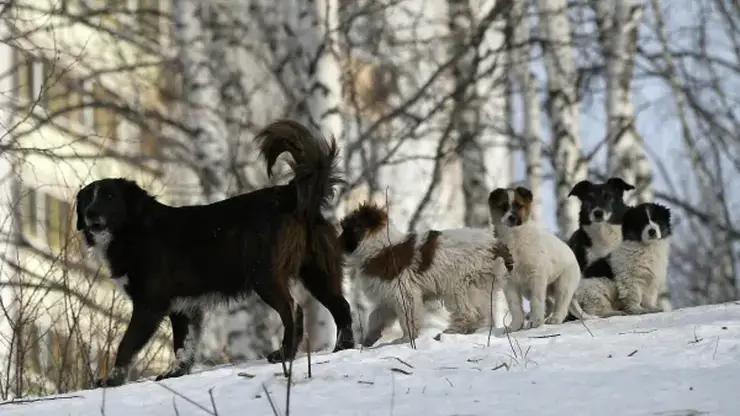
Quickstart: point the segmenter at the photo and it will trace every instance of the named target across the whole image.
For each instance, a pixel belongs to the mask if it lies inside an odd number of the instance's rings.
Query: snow
[[[738,415],[740,407],[740,303],[728,303],[636,317],[617,317],[587,322],[588,330],[580,321],[519,332],[508,338],[495,328],[488,346],[488,329],[469,335],[442,335],[439,341],[433,338],[440,332],[432,329],[423,332],[415,351],[407,344],[386,343],[369,349],[313,354],[312,379],[306,377],[306,356],[300,357],[294,363],[294,383],[291,393],[291,413],[305,415],[518,415],[528,411],[538,415]],[[98,415],[117,416],[148,415],[208,415],[192,402],[211,410],[210,388],[219,415],[273,415],[263,384],[284,415],[286,383],[278,364],[268,365],[263,362],[218,368],[156,383],[152,381],[135,382],[118,388],[89,390],[26,403],[0,403],[0,416],[45,415]]]

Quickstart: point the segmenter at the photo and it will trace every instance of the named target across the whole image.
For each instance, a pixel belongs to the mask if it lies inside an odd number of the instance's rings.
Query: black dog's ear
[[[626,182],[622,179],[618,177],[613,177],[609,179],[608,179],[606,183],[613,188],[622,191],[626,191],[635,189],[636,188],[632,185]]]
[[[145,190],[140,187],[133,181],[125,179],[121,179],[121,190],[126,209],[126,216],[128,220],[132,220],[135,218],[139,218],[143,212],[145,203],[151,198]]]
[[[515,193],[520,196],[525,203],[530,204],[533,202],[533,193],[527,188],[520,186],[519,186],[515,188]]]
[[[583,180],[576,184],[571,190],[567,196],[575,196],[581,200],[590,190],[593,185],[593,183],[588,180]]]
[[[506,189],[502,188],[497,188],[489,193],[488,202],[489,206],[494,206],[499,205],[505,202],[508,202],[509,197],[508,196]]]
[[[82,209],[79,204],[79,198],[77,202],[76,214],[77,218],[76,223],[76,228],[78,231],[83,229],[85,227],[83,210]]]

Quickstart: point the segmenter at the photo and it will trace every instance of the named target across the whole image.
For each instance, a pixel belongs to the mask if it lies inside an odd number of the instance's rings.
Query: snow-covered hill
[[[724,304],[637,317],[620,317],[588,322],[588,329],[578,322],[518,332],[509,339],[497,330],[489,340],[487,331],[467,336],[443,336],[435,341],[436,330],[425,333],[414,350],[408,345],[383,345],[368,349],[313,355],[313,378],[307,378],[306,356],[296,359],[290,407],[293,415],[339,416],[344,415],[472,415],[491,416],[520,415],[740,415],[740,304]],[[114,389],[85,391],[32,402],[0,403],[0,416],[74,415],[102,415],[112,416],[167,415],[273,415],[265,388],[279,408],[279,414],[285,414],[286,383],[279,366],[261,363],[205,371],[185,377],[156,383],[150,381],[138,382]],[[217,409],[214,413],[210,390]]]

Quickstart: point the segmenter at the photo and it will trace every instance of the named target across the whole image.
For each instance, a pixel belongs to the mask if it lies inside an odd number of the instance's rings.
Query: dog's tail
[[[297,211],[309,218],[320,214],[321,208],[329,209],[335,192],[335,186],[344,182],[338,170],[339,158],[339,151],[335,139],[327,140],[323,137],[313,134],[307,127],[296,121],[285,119],[280,119],[271,123],[258,132],[255,139],[259,147],[260,152],[266,163],[268,177],[272,177],[272,169],[278,157],[285,152],[289,152],[294,160],[289,163],[295,177],[290,181],[297,186]]]

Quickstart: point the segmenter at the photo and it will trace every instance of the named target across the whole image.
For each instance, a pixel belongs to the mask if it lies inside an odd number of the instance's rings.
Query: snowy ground
[[[306,378],[306,357],[297,359],[291,397],[291,413],[297,415],[468,415],[497,416],[528,414],[543,415],[740,415],[740,304],[726,304],[637,317],[619,317],[587,323],[592,335],[578,322],[515,333],[511,340],[496,331],[488,344],[487,331],[467,336],[442,336],[440,340],[433,339],[436,331],[427,332],[418,342],[416,351],[407,345],[383,345],[368,349],[313,355],[313,379]],[[97,415],[118,416],[151,415],[199,415],[214,414],[209,393],[210,388],[218,415],[273,415],[264,386],[279,406],[279,414],[284,414],[286,383],[279,366],[261,363],[212,370],[158,383],[143,381],[112,389],[86,391],[33,402],[0,403],[0,416],[51,415]]]

